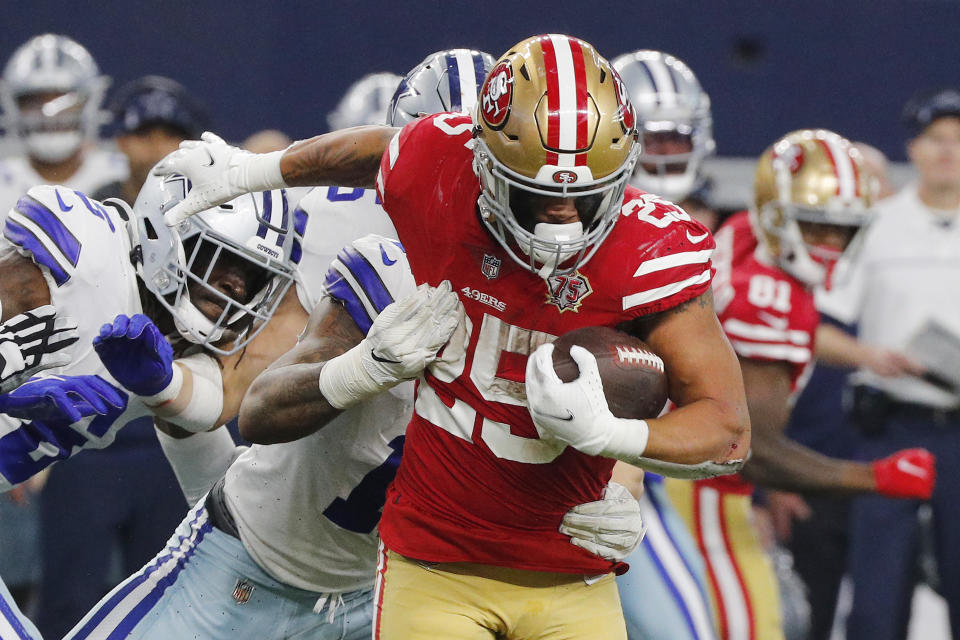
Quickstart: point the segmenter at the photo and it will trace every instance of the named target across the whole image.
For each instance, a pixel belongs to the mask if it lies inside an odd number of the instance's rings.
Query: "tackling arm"
[[[5,321],[16,315],[41,306],[50,304],[51,299],[49,289],[40,269],[31,259],[20,254],[13,247],[9,247],[0,253],[0,304],[2,304],[2,315],[0,321]]]
[[[241,403],[239,418],[239,428],[243,437],[253,442],[264,444],[292,441],[310,435],[339,414],[340,410],[332,406],[320,391],[318,383],[320,372],[326,362],[358,345],[364,337],[344,307],[329,298],[324,298],[311,314],[303,336],[296,346],[280,358],[254,380]]]
[[[740,473],[749,481],[770,488],[792,491],[824,491],[866,492],[875,490],[874,474],[868,464],[829,458],[809,449],[786,437],[784,431],[790,415],[789,398],[791,391],[790,364],[782,362],[766,362],[741,358],[740,362],[752,426],[752,455]]]

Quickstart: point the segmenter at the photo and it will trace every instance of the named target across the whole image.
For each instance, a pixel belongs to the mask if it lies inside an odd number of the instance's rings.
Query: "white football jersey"
[[[76,173],[63,182],[63,186],[89,194],[108,184],[126,179],[128,172],[126,157],[119,153],[91,147],[86,153],[82,164]],[[49,182],[36,173],[25,156],[12,156],[0,160],[0,226],[8,212],[31,187],[48,183]]]
[[[303,237],[303,254],[299,264],[299,271],[303,276],[297,287],[298,296],[305,309],[310,311],[320,299],[323,276],[337,253],[355,239],[368,234],[375,234],[391,238],[397,237],[393,224],[380,203],[375,190],[369,189],[330,186],[315,188],[300,200],[294,216]],[[311,224],[305,224],[308,218]]]
[[[377,527],[388,484],[392,481],[400,460],[406,427],[413,407],[413,383],[404,383],[346,411],[310,436],[287,444],[255,445],[241,455],[226,473],[224,494],[246,550],[262,568],[283,583],[314,592],[335,593],[371,587],[374,580],[378,538]],[[375,316],[390,302],[413,293],[416,287],[403,249],[396,240],[370,234],[345,246],[326,271],[310,270],[304,275],[309,287],[341,302],[362,331],[367,332]],[[326,245],[330,254],[336,253],[330,240]],[[310,226],[318,221],[311,215]]]
[[[65,367],[45,371],[42,375],[99,375],[122,390],[108,373],[93,348],[92,342],[103,324],[112,322],[119,313],[131,315],[141,312],[135,268],[130,261],[130,242],[125,224],[113,207],[104,206],[80,192],[62,187],[40,186],[32,189],[21,198],[4,223],[0,252],[16,250],[39,266],[49,288],[51,303],[61,315],[72,317],[78,324],[79,340],[65,349],[72,361]],[[67,455],[52,455],[37,451],[31,464],[19,464],[13,478],[0,473],[0,491],[6,490],[59,459],[75,454],[84,448],[102,448],[111,443],[118,429],[132,420],[149,414],[146,408],[132,394],[125,410],[119,417],[106,421],[98,415],[86,429],[97,437],[86,441],[78,435],[77,444]],[[21,421],[0,414],[0,438],[21,427]]]

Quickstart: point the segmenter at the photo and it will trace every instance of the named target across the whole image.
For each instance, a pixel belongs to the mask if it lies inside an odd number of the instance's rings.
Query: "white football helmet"
[[[467,49],[450,49],[436,52],[428,56],[402,79],[397,87],[389,106],[386,123],[391,126],[401,127],[417,119],[422,114],[431,114],[451,111],[473,113],[480,89],[486,76],[495,64],[495,59],[488,53]]]
[[[30,156],[44,162],[54,163],[63,161],[76,152],[85,139],[95,137],[99,126],[109,118],[99,109],[109,79],[99,73],[98,66],[85,48],[67,36],[44,34],[33,38],[15,51],[5,67],[0,85],[0,103],[3,109],[3,125],[8,135],[15,135],[22,140]]]
[[[639,131],[643,141],[643,150],[630,182],[635,186],[673,201],[680,201],[699,188],[705,180],[701,172],[704,159],[715,152],[710,101],[696,77],[687,65],[673,56],[658,51],[641,50],[619,56],[611,62],[621,76],[637,113]]]
[[[380,72],[367,75],[350,86],[333,111],[326,116],[331,130],[335,130],[364,125],[384,124],[391,99],[403,77],[390,72]]]
[[[192,216],[172,230],[164,225],[163,214],[185,197],[191,185],[184,176],[157,177],[151,174],[141,191],[133,208],[134,219],[131,230],[138,271],[146,286],[172,315],[177,329],[184,338],[216,353],[228,355],[239,351],[255,337],[274,313],[281,299],[294,280],[301,249],[294,227],[294,216],[283,190],[251,193]],[[221,275],[227,265],[233,265],[232,276]]]

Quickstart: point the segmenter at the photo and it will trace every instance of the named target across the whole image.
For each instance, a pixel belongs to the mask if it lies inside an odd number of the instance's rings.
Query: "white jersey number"
[[[500,378],[496,374],[503,353],[512,353],[525,356],[541,345],[556,339],[553,335],[509,325],[497,317],[485,314],[482,320],[469,378],[486,401],[526,407],[526,397],[523,383]],[[512,434],[509,425],[484,417],[482,421],[481,438],[494,454],[503,459],[532,464],[550,463],[564,450],[564,445],[544,440],[523,437]],[[429,384],[421,383],[415,407],[418,414],[433,424],[464,440],[471,441],[477,411],[461,399],[454,398],[452,407],[445,404]],[[465,374],[467,347],[473,334],[473,323],[467,318],[451,339],[441,359],[431,366],[430,371],[438,380],[449,383]]]

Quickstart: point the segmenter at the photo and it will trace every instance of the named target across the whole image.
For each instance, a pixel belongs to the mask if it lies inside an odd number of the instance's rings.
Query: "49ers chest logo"
[[[571,275],[554,275],[546,280],[548,289],[546,302],[557,306],[560,312],[569,311],[577,312],[585,297],[592,293],[592,288],[587,278],[578,272]]]
[[[505,125],[509,112],[512,99],[513,85],[512,65],[509,61],[503,60],[489,74],[480,94],[480,112],[487,125],[496,130],[500,129]]]

